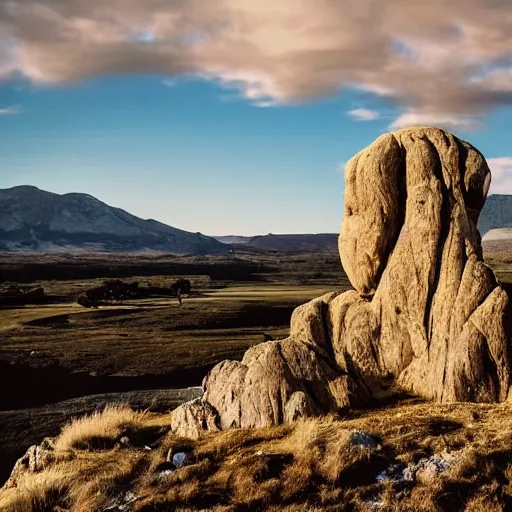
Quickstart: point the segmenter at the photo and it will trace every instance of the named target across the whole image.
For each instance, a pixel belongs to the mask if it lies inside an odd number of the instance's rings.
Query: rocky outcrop
[[[171,420],[171,430],[177,435],[182,437],[197,438],[203,431],[218,431],[218,418],[215,409],[207,402],[198,398],[183,404],[174,411]]]
[[[33,445],[29,447],[27,451],[16,463],[7,482],[5,484],[5,488],[16,487],[21,479],[28,473],[38,473],[43,471],[53,464],[55,461],[53,439],[51,438],[45,438],[40,445]]]
[[[398,392],[408,392],[436,402],[468,401],[497,402],[507,399],[510,382],[510,312],[508,294],[498,285],[492,272],[483,262],[477,223],[490,183],[490,172],[484,157],[469,144],[440,129],[426,127],[405,129],[384,135],[349,161],[345,173],[345,210],[339,238],[341,262],[355,290],[340,294],[328,294],[298,308],[292,316],[290,337],[284,340],[265,343],[249,349],[241,362],[225,361],[216,366],[204,380],[204,400],[217,411],[220,428],[265,426],[332,411]]]

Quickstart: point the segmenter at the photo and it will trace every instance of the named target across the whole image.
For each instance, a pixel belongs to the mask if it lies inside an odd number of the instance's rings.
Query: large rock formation
[[[365,401],[399,392],[407,392],[438,402],[462,401],[493,402],[506,400],[510,383],[510,323],[509,298],[483,261],[477,223],[490,183],[490,172],[484,157],[472,146],[439,129],[426,127],[399,130],[382,136],[352,159],[346,166],[345,210],[339,240],[340,255],[345,270],[355,290],[340,294],[331,293],[299,307],[292,316],[290,337],[284,340],[264,343],[248,350],[241,362],[225,361],[216,366],[204,380],[205,394],[192,406],[206,411],[186,417],[203,417],[215,408],[220,428],[266,426],[361,404]]]

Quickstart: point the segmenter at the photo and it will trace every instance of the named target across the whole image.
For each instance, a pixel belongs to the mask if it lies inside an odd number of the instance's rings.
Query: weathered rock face
[[[371,147],[361,152],[349,162],[346,172],[345,212],[339,241],[341,258],[348,276],[359,294],[368,296],[365,303],[351,305],[347,313],[338,314],[335,300],[330,306],[334,326],[340,329],[333,339],[338,364],[345,367],[349,359],[353,372],[359,374],[375,395],[383,391],[382,379],[388,375],[399,388],[435,401],[500,401],[507,397],[510,373],[508,296],[497,284],[492,271],[483,263],[479,236],[476,224],[490,184],[490,171],[482,155],[470,145],[441,130],[430,128],[413,128],[381,136]]]
[[[258,345],[248,350],[241,362],[225,361],[216,366],[206,378],[204,400],[216,409],[221,428],[271,425],[361,404],[366,400],[404,391],[439,402],[458,401],[492,402],[506,400],[510,384],[510,310],[508,295],[497,283],[492,271],[483,263],[479,233],[476,226],[490,183],[490,172],[484,157],[472,146],[439,129],[426,127],[399,130],[382,136],[352,159],[346,166],[345,210],[339,240],[340,255],[345,270],[355,290],[340,294],[328,294],[298,308],[292,316],[290,337],[285,340]]]

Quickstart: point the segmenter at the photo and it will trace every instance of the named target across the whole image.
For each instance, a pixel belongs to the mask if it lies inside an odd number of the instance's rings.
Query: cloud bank
[[[302,102],[335,93],[344,88],[358,88],[384,98],[402,110],[400,116],[392,122],[394,126],[427,122],[464,130],[473,128],[480,117],[494,108],[512,104],[512,1],[503,0],[296,0],[108,0],[3,0],[0,6],[0,79],[22,74],[37,83],[71,83],[97,76],[134,73],[153,73],[167,76],[196,75],[239,90],[242,95],[261,106]]]

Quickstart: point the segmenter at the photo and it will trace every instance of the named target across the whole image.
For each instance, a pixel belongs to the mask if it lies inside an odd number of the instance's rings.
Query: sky
[[[508,0],[307,0],[83,0],[0,0],[0,189],[27,183],[56,193],[83,192],[144,218],[153,218],[179,228],[211,235],[324,232],[338,232],[342,211],[344,163],[382,133],[405,126],[425,124],[443,127],[475,145],[486,156],[493,175],[491,193],[512,193],[512,2]]]

